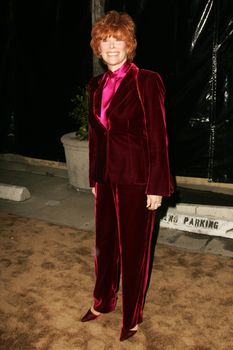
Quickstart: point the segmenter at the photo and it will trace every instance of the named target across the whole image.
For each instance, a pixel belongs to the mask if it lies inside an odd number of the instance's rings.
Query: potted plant
[[[85,140],[87,140],[88,136],[88,124],[89,102],[89,98],[88,89],[86,85],[84,88],[79,87],[76,96],[71,100],[74,106],[72,111],[68,114],[75,122],[77,129],[76,135],[77,137],[80,141]]]
[[[75,121],[76,127],[76,131],[66,134],[61,137],[61,141],[64,147],[69,183],[73,186],[78,189],[85,190],[89,189],[88,172],[88,140],[87,142],[88,134],[88,123],[89,103],[88,90],[86,85],[84,88],[79,87],[76,96],[71,100],[73,104],[73,110],[69,113],[69,117],[70,117]]]

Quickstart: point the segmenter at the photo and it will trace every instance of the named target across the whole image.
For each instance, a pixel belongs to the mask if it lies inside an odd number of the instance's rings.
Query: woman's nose
[[[114,48],[115,44],[115,42],[114,41],[110,41],[110,48]]]

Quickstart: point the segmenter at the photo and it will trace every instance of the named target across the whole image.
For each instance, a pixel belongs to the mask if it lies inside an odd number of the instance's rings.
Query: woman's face
[[[101,56],[103,60],[107,65],[109,70],[114,71],[119,68],[126,62],[127,58],[127,54],[128,52],[126,43],[124,40],[120,40],[111,36],[101,40],[99,48]]]

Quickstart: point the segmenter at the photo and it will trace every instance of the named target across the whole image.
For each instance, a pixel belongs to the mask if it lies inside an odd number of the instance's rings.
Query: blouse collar
[[[108,77],[114,78],[118,78],[116,79],[122,78],[124,77],[130,68],[131,66],[131,62],[127,61],[122,65],[122,66],[117,69],[118,70],[112,71],[108,70],[107,73],[110,76]]]

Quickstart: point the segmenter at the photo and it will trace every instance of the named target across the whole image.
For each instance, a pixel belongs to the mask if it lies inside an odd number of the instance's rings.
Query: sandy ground
[[[233,350],[233,259],[187,252],[161,245],[157,246],[144,314],[144,321],[135,337],[120,344],[119,337],[121,326],[121,294],[115,312],[101,316],[98,320],[87,323],[81,323],[80,318],[90,306],[92,299],[92,291],[94,283],[93,258],[94,233],[47,223],[43,221],[0,213],[0,329],[0,350],[119,350],[227,350]]]

